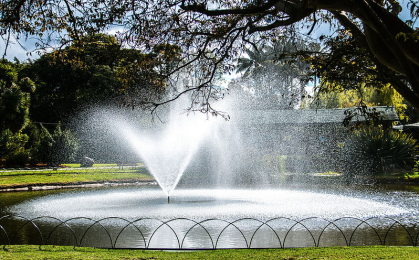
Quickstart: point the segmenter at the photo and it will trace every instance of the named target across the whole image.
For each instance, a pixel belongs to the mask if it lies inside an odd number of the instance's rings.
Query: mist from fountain
[[[311,130],[307,131],[301,128],[287,128],[282,125],[271,124],[271,118],[264,118],[263,110],[254,111],[250,110],[240,111],[235,110],[238,102],[246,104],[240,97],[229,97],[217,103],[217,109],[228,111],[231,117],[230,121],[200,113],[185,113],[184,109],[190,101],[186,95],[167,106],[161,109],[155,117],[148,112],[132,111],[126,109],[106,107],[98,107],[89,112],[80,126],[82,135],[89,136],[84,140],[95,140],[92,146],[100,145],[93,150],[98,150],[98,157],[102,153],[110,153],[111,160],[118,154],[123,154],[118,160],[122,161],[131,160],[142,161],[167,196],[171,195],[179,182],[185,183],[191,187],[224,189],[249,187],[267,188],[284,179],[287,171],[304,171],[308,166],[301,162],[310,147],[317,152],[318,140],[313,139],[313,143],[305,143],[301,138],[318,134]],[[294,169],[286,169],[283,157],[287,157],[288,163]],[[332,134],[337,135],[335,129],[331,128]],[[181,181],[186,171],[187,178]],[[90,132],[86,130],[92,128]]]

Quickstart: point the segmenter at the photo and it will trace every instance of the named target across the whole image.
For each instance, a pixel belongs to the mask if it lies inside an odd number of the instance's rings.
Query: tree
[[[6,129],[0,132],[0,159],[4,159],[4,163],[9,166],[25,166],[29,161],[29,152],[25,148],[26,145],[29,139],[28,135],[24,134],[20,132],[13,132],[9,129]]]
[[[312,73],[310,64],[302,57],[298,56],[292,54],[298,51],[307,51],[311,52],[320,49],[314,44],[306,44],[301,38],[297,39],[288,39],[282,38],[273,45],[263,46],[259,48],[253,47],[253,50],[249,49],[245,49],[248,58],[242,57],[238,59],[237,72],[244,72],[243,76],[238,82],[241,87],[247,88],[255,98],[259,99],[259,103],[264,103],[264,107],[284,109],[293,109],[298,105],[305,95],[305,87],[310,78],[310,74]]]
[[[59,123],[51,134],[41,123],[40,128],[39,135],[36,137],[39,139],[34,141],[34,146],[32,149],[32,160],[38,163],[41,162],[45,163],[49,165],[53,165],[57,166],[63,163],[74,163],[76,160],[77,152],[80,146],[80,141],[73,132],[69,129],[62,130]]]
[[[119,37],[129,45],[151,50],[153,46],[163,43],[175,44],[181,47],[184,53],[182,61],[172,73],[201,59],[209,63],[205,76],[205,81],[196,86],[188,88],[184,92],[205,90],[211,87],[211,82],[219,71],[231,71],[236,58],[246,46],[276,39],[281,35],[294,33],[296,29],[310,25],[314,28],[318,22],[328,23],[351,32],[355,41],[374,57],[374,62],[380,64],[379,70],[399,93],[415,107],[419,109],[419,77],[417,73],[419,64],[419,46],[418,35],[414,22],[419,15],[419,2],[415,0],[408,0],[412,19],[406,22],[399,17],[401,9],[400,1],[392,0],[343,0],[339,1],[321,0],[269,0],[257,1],[253,0],[237,1],[217,0],[212,2],[197,0],[117,1],[106,0],[100,1],[53,0],[46,2],[42,0],[9,0],[1,2],[0,13],[1,34],[8,45],[12,37],[17,38],[30,35],[36,35],[45,40],[57,37],[63,39],[62,44],[70,37],[76,40],[81,33],[90,33],[103,31],[116,24],[124,28]],[[200,104],[205,106],[205,100]]]
[[[332,91],[328,91],[327,87],[321,88],[316,91],[312,100],[304,104],[304,107],[312,109],[322,109],[347,108],[356,107],[362,105],[367,105],[368,107],[381,106],[394,106],[400,119],[407,121],[410,119],[406,118],[405,112],[408,106],[405,103],[403,97],[392,88],[388,83],[386,86],[374,87],[368,87],[362,86],[356,89],[348,90],[342,87],[339,88],[335,87]]]
[[[22,133],[22,130],[29,124],[29,110],[31,103],[30,95],[35,89],[34,83],[27,77],[22,77],[20,72],[22,68],[21,64],[9,62],[1,59],[0,64],[0,148],[0,159],[4,159],[5,165],[19,165],[24,166],[29,160],[29,155],[27,151],[25,151],[25,146],[29,138],[26,134]]]
[[[155,71],[168,61],[174,61],[176,47],[156,45],[155,51],[145,55],[140,50],[128,49],[122,49],[120,43],[113,36],[102,34],[96,34],[80,37],[78,41],[62,49],[46,53],[26,67],[24,72],[37,82],[38,88],[33,95],[33,106],[31,110],[31,119],[40,122],[57,122],[65,120],[79,108],[92,103],[101,102],[112,100],[127,105],[125,96],[134,93],[137,98],[135,99],[136,105],[141,105],[145,100],[156,99],[164,92],[165,80]]]
[[[3,130],[9,129],[14,133],[20,132],[28,123],[29,121],[30,94],[35,91],[35,86],[31,79],[27,77],[21,78],[19,76],[19,69],[13,65],[19,66],[5,60],[0,60],[0,113],[1,114],[0,121],[0,132]]]

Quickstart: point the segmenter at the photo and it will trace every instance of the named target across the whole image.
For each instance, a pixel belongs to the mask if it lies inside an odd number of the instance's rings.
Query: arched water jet
[[[193,115],[186,117],[184,114],[184,117],[180,116],[175,119],[171,119],[169,122],[147,131],[137,127],[133,127],[129,120],[120,116],[109,121],[111,128],[119,134],[119,138],[122,138],[126,144],[130,145],[132,149],[143,159],[144,163],[159,185],[168,197],[168,202],[170,195],[177,185],[189,163],[196,152],[203,139],[207,137],[206,132],[211,130],[211,122],[199,115],[195,116]]]

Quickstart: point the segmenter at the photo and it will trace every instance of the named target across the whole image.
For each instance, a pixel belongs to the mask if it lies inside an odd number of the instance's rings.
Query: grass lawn
[[[11,259],[15,260],[24,259],[122,259],[126,260],[143,259],[352,259],[419,259],[419,248],[411,247],[386,247],[382,246],[366,247],[341,247],[319,248],[279,249],[250,249],[236,250],[232,249],[226,250],[194,251],[155,251],[133,250],[116,250],[85,248],[62,247],[45,246],[40,251],[38,246],[28,246],[7,246],[6,250],[0,249],[0,259]]]
[[[94,163],[93,168],[108,167],[116,167],[119,165],[115,164],[95,164]],[[63,164],[63,166],[71,168],[79,168],[80,166],[80,164]],[[138,163],[138,166],[143,166],[142,164]]]
[[[151,181],[153,179],[142,165],[135,167],[117,167],[116,164],[101,164],[99,165],[93,165],[96,167],[88,168],[78,168],[79,165],[65,165],[69,168],[46,169],[42,170],[8,170],[0,171],[0,188],[8,188],[35,185],[42,185],[63,184],[87,182],[123,181]]]

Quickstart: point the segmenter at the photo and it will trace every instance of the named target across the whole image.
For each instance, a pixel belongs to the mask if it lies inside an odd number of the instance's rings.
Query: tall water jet
[[[145,165],[148,169],[167,196],[169,196],[175,188],[182,176],[191,159],[196,152],[203,138],[206,138],[206,133],[210,127],[210,122],[206,121],[202,116],[197,115],[193,115],[186,117],[186,115],[179,115],[169,119],[170,121],[161,125],[157,128],[152,127],[146,131],[132,126],[132,123],[128,123],[126,119],[119,118],[112,121],[113,127],[121,136],[143,160]]]

